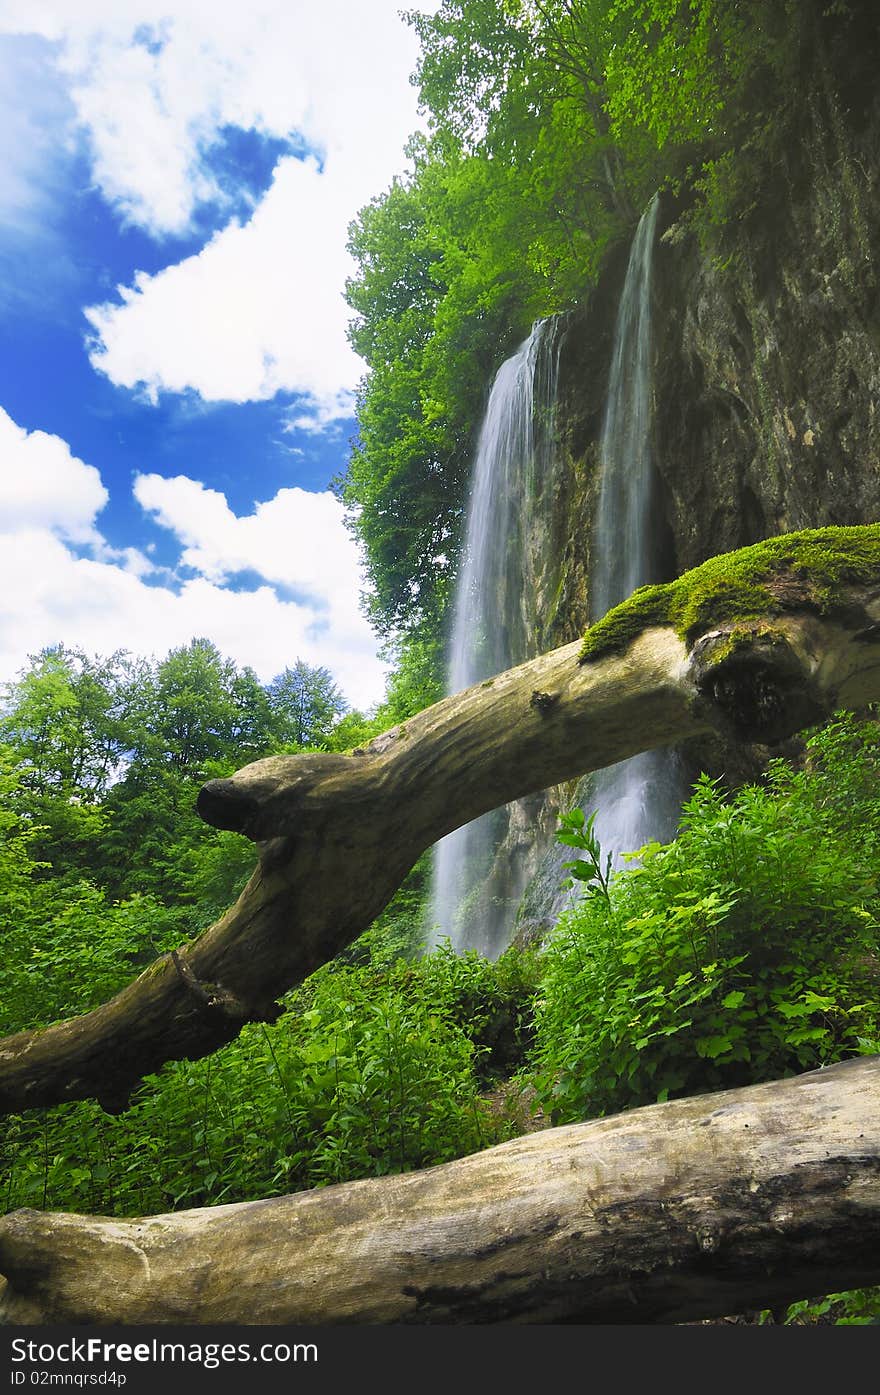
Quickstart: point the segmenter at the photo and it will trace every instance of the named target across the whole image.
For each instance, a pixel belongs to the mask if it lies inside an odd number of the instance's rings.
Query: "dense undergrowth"
[[[626,871],[612,875],[584,815],[575,811],[564,820],[560,836],[576,853],[570,871],[584,892],[543,948],[509,949],[496,963],[443,946],[429,955],[418,952],[425,871],[418,872],[379,922],[346,952],[287,996],[287,1013],[273,1027],[250,1026],[228,1047],[201,1061],[175,1063],[145,1081],[128,1112],[113,1118],[88,1101],[9,1119],[0,1146],[4,1210],[21,1206],[127,1215],[247,1199],[432,1165],[486,1147],[536,1124],[536,1108],[547,1122],[569,1122],[670,1098],[778,1078],[880,1048],[880,736],[876,724],[841,714],[809,737],[799,766],[771,761],[765,782],[728,795],[705,777],[696,784],[674,843],[648,846]],[[38,984],[53,1012],[91,1002],[125,981],[131,952],[159,946],[179,928],[156,901],[111,906],[74,899],[43,926],[38,944],[18,943],[0,971],[5,1030],[32,1025]],[[792,1305],[789,1322],[865,1323],[880,1316],[877,1290]]]
[[[392,913],[340,959],[325,966],[285,999],[288,1011],[274,1026],[248,1025],[233,1043],[204,1060],[175,1062],[144,1081],[129,1110],[114,1118],[89,1101],[11,1117],[0,1145],[3,1210],[21,1206],[127,1215],[258,1198],[355,1178],[411,1170],[476,1151],[517,1132],[513,1116],[493,1107],[484,1096],[496,1081],[523,1060],[530,1029],[535,955],[510,955],[494,966],[473,952],[460,958],[447,946],[420,960],[401,954],[402,932]],[[83,939],[76,960],[63,926],[56,944],[42,947],[40,964],[51,975],[54,948],[67,982],[89,975],[90,947]],[[14,973],[7,971],[2,984],[8,1006]]]
[[[808,739],[803,769],[772,760],[763,785],[744,788],[730,801],[708,777],[702,776],[684,807],[678,836],[672,844],[643,848],[638,864],[609,881],[591,827],[578,809],[565,820],[565,839],[587,855],[578,867],[586,894],[564,917],[542,957],[534,1064],[543,1095],[555,1121],[566,1122],[682,1095],[758,1083],[880,1048],[880,941],[880,746],[875,728],[841,716]]]

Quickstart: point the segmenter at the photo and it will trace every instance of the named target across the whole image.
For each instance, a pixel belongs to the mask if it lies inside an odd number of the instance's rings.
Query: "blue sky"
[[[298,658],[330,667],[352,704],[365,708],[382,696],[384,669],[358,603],[362,582],[358,554],[328,485],[344,469],[353,432],[353,392],[363,369],[346,340],[347,222],[405,166],[403,144],[418,121],[411,83],[416,40],[387,0],[254,0],[246,9],[232,0],[0,0],[0,122],[7,138],[0,174],[0,682],[10,680],[39,648],[60,641],[102,655],[119,648],[158,656],[202,633],[265,681]]]

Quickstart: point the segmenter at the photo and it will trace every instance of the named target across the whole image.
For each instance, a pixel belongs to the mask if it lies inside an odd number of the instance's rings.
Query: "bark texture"
[[[777,1082],[641,1108],[612,1118],[532,1134],[424,1172],[355,1182],[268,1200],[127,1220],[18,1210],[0,1221],[0,1321],[10,1323],[146,1324],[627,1323],[677,1322],[735,1313],[880,1281],[880,1058],[872,1056]]]
[[[123,1109],[136,1082],[171,1059],[204,1056],[235,1036],[248,1020],[271,1020],[280,1013],[276,998],[354,940],[379,914],[421,853],[445,834],[494,807],[646,750],[715,731],[739,739],[780,740],[840,706],[859,707],[880,698],[880,561],[876,576],[839,587],[832,616],[819,611],[809,585],[790,585],[775,614],[703,630],[686,645],[671,625],[648,626],[613,651],[584,663],[579,643],[566,645],[441,702],[351,754],[284,756],[253,762],[230,779],[210,782],[200,793],[198,810],[210,824],[242,832],[258,845],[259,865],[236,905],[191,944],[159,959],[111,1001],[76,1019],[0,1040],[0,1109],[6,1112],[94,1096],[109,1110]],[[863,531],[873,547],[876,525]]]

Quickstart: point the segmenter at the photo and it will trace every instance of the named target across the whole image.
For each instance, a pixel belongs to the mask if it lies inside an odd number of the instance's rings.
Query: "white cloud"
[[[207,400],[242,401],[271,398],[280,389],[293,389],[305,395],[314,406],[306,416],[321,426],[352,411],[350,392],[363,369],[346,340],[347,309],[339,291],[350,268],[338,230],[345,225],[346,209],[339,206],[339,191],[318,170],[315,162],[286,158],[277,166],[272,186],[247,226],[232,223],[214,237],[200,253],[151,277],[139,273],[132,288],[120,288],[122,303],[92,307],[86,313],[98,336],[91,361],[116,383],[133,389],[142,384],[154,399],[160,391],[183,392],[191,387]]]
[[[279,388],[302,395],[312,429],[350,411],[350,393],[362,369],[346,342],[343,285],[351,266],[345,248],[347,224],[365,202],[385,188],[403,163],[403,142],[417,123],[415,92],[407,80],[417,55],[416,35],[399,18],[400,0],[254,0],[246,5],[202,0],[87,0],[74,6],[67,0],[0,0],[0,31],[36,33],[55,41],[80,124],[90,144],[94,181],[123,218],[158,236],[186,231],[200,202],[224,198],[211,167],[211,148],[227,125],[283,139],[296,132],[321,158],[323,167],[286,158],[254,218],[225,228],[201,253],[152,277],[141,273],[120,300],[91,308],[90,317],[99,339],[92,362],[119,386],[144,385],[149,394],[193,389],[209,400],[241,401],[272,396]],[[436,0],[420,0],[415,8],[436,9]]]
[[[414,34],[401,20],[398,0],[252,0],[247,6],[222,0],[77,0],[0,0],[0,32],[38,34],[59,43],[59,61],[68,75],[79,116],[92,144],[96,182],[131,220],[158,233],[184,231],[197,201],[218,193],[203,155],[224,124],[283,137],[297,131],[333,164],[342,164],[364,198],[377,191],[399,165],[402,145],[415,119],[415,94],[406,82],[418,52]],[[421,0],[410,8],[434,10],[437,0]]]
[[[240,518],[231,511],[224,495],[184,476],[166,478],[154,474],[137,477],[134,493],[142,507],[162,526],[172,531],[184,546],[180,561],[214,583],[221,583],[247,570],[300,596],[312,606],[321,626],[361,648],[375,644],[375,636],[358,608],[362,577],[357,547],[344,522],[344,508],[332,494],[308,492],[298,488],[282,489],[273,499],[257,504],[253,513]]]
[[[96,516],[107,503],[109,496],[96,469],[73,456],[67,443],[57,436],[40,431],[29,433],[18,425],[0,407],[0,518],[4,532],[34,527],[53,531],[75,543],[95,543],[99,537],[94,526]]]
[[[62,541],[45,531],[31,530],[0,538],[0,681],[13,679],[26,663],[27,655],[61,642],[103,655],[119,649],[163,658],[168,650],[203,635],[213,640],[223,654],[253,668],[264,683],[298,658],[329,668],[350,701],[363,708],[383,696],[385,668],[376,660],[371,644],[317,625],[315,612],[305,606],[281,600],[268,585],[251,592],[233,592],[200,577],[187,582],[179,591],[147,584],[119,566],[75,557]]]
[[[95,528],[95,520],[109,499],[97,469],[74,457],[65,441],[43,432],[26,433],[0,409],[0,682],[14,678],[32,652],[62,642],[104,655],[120,648],[156,657],[200,634],[211,638],[225,655],[253,667],[264,683],[298,658],[329,668],[352,704],[365,707],[382,698],[386,668],[376,657],[376,638],[358,608],[360,575],[355,545],[343,525],[341,504],[332,496],[288,488],[244,518],[234,516],[223,495],[185,477],[139,476],[135,492],[142,507],[182,542],[182,563],[201,574],[178,586],[147,584],[143,577],[157,569],[137,548],[113,549]],[[268,583],[250,591],[234,591],[224,584],[235,572],[251,568]],[[277,595],[273,585],[293,594]]]

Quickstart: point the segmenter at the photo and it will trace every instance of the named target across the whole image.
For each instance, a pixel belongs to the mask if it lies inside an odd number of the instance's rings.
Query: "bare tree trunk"
[[[130,1220],[18,1211],[0,1221],[0,1320],[7,1323],[190,1324],[670,1323],[735,1313],[880,1281],[880,1059],[873,1056],[785,1080],[637,1109],[611,1118],[536,1133],[420,1173],[348,1183],[274,1199]]]
[[[841,706],[859,707],[880,699],[880,527],[829,529],[801,535],[826,560],[842,534],[879,559],[872,570],[861,563],[857,582],[841,562],[833,604],[819,599],[813,578],[779,568],[779,549],[773,550],[769,614],[706,627],[686,644],[671,624],[646,625],[587,661],[575,642],[440,702],[352,754],[272,757],[203,787],[198,810],[210,824],[247,834],[259,847],[259,866],[238,901],[220,920],[183,950],[162,957],[110,1002],[77,1019],[0,1040],[0,1110],[9,1111],[94,1096],[109,1110],[124,1109],[134,1083],[170,1059],[203,1057],[236,1035],[244,1022],[277,1017],[276,998],[356,938],[378,915],[422,852],[444,835],[492,808],[646,750],[716,730],[750,740],[776,741]],[[729,616],[729,592],[719,582],[717,606]],[[618,611],[640,616],[639,594]],[[702,568],[672,584],[685,588]],[[712,613],[704,596],[701,613]]]

